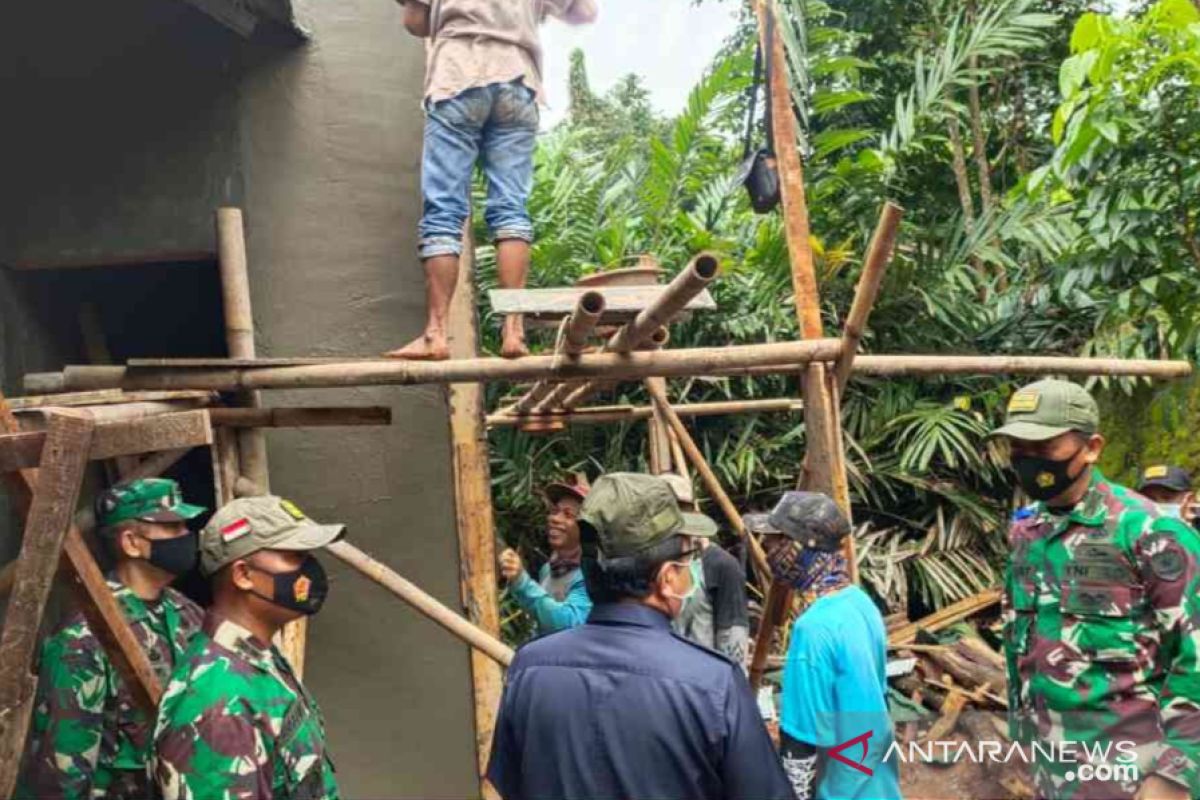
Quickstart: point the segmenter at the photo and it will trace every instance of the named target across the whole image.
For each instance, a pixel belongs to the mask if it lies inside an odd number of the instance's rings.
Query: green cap
[[[694,492],[690,480],[684,476],[674,473],[662,473],[658,477],[666,482],[670,487],[681,509],[684,522],[682,533],[688,536],[704,538],[711,538],[716,536],[719,530],[717,523],[705,514],[682,510],[682,506],[695,506]]]
[[[192,519],[204,513],[208,509],[184,503],[178,482],[163,478],[149,478],[120,483],[102,492],[97,498],[95,504],[97,523],[102,529],[130,520],[139,520],[153,522],[180,522]]]
[[[1031,384],[1017,391],[1009,401],[1005,424],[992,432],[992,436],[1005,436],[1028,441],[1044,441],[1071,431],[1077,431],[1088,435],[1096,433],[1099,427],[1099,412],[1095,399],[1081,386],[1064,380],[1046,379]]]
[[[598,479],[583,504],[580,515],[580,524],[594,533],[604,556],[610,559],[631,556],[673,536],[684,533],[684,519],[670,486],[660,478],[646,474],[626,473],[611,473]]]
[[[310,519],[291,501],[275,496],[268,495],[235,499],[219,509],[208,522],[200,535],[201,567],[205,574],[212,575],[228,563],[264,549],[303,551],[319,549],[341,538],[345,531],[345,525],[322,525]]]

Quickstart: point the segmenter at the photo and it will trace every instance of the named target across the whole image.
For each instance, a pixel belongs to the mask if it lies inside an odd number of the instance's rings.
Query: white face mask
[[[1164,515],[1181,519],[1183,518],[1183,506],[1180,504],[1163,504],[1161,503],[1157,505],[1159,509]]]

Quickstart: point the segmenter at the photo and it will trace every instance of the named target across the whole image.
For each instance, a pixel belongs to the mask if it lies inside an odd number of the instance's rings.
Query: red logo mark
[[[873,731],[869,731],[833,747],[827,752],[830,757],[869,776],[873,776],[873,770],[862,763],[866,759],[868,750],[868,740],[873,736]],[[858,744],[862,744],[862,755],[858,762],[853,761],[841,754],[846,750]]]

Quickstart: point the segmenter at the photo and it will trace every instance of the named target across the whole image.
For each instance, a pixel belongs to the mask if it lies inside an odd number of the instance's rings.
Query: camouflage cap
[[[207,508],[184,503],[178,482],[165,478],[149,478],[120,483],[98,494],[95,503],[96,522],[102,529],[130,520],[138,520],[154,522],[180,522],[192,519],[204,513]]]
[[[211,575],[229,563],[263,549],[302,551],[320,549],[344,536],[345,526],[341,524],[323,525],[311,520],[291,501],[275,496],[268,495],[235,499],[219,509],[208,522],[200,535],[201,565],[203,573]]]
[[[1005,424],[992,432],[991,436],[1005,436],[1028,441],[1044,441],[1071,431],[1077,431],[1088,435],[1096,433],[1099,427],[1099,410],[1094,398],[1081,386],[1072,382],[1054,379],[1046,379],[1031,384],[1015,392],[1008,404]]]
[[[779,533],[799,542],[804,548],[832,552],[840,549],[842,541],[850,532],[850,524],[833,500],[825,494],[801,491],[791,491],[785,493],[768,516],[767,522]]]
[[[684,533],[684,519],[669,485],[660,478],[646,474],[628,473],[611,473],[598,479],[583,504],[580,515],[581,528],[595,536],[602,554],[607,558],[619,558],[633,555],[673,536]]]

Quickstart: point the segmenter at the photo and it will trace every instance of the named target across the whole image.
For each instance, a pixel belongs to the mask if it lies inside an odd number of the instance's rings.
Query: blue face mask
[[[1183,509],[1182,504],[1165,504],[1161,503],[1157,505],[1159,509],[1164,515],[1182,519],[1183,517]]]

